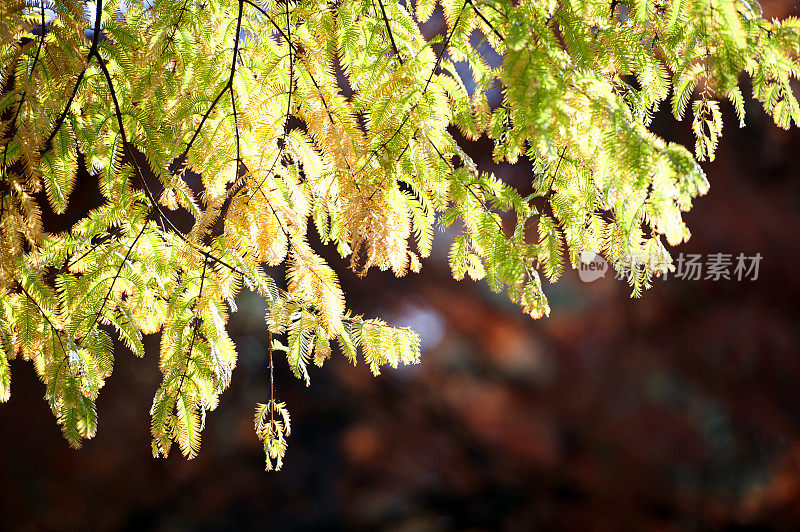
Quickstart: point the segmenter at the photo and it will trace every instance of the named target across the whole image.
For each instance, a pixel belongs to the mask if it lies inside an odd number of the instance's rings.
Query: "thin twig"
[[[378,0],[378,2],[386,27],[389,38],[395,55],[398,59],[401,65],[403,64],[403,60],[400,54],[394,38],[384,6],[381,0]]]
[[[193,332],[189,347],[187,354],[186,363],[176,391],[176,399],[182,388],[184,381],[187,376],[192,355],[193,347],[195,343],[201,319],[195,315],[193,315],[192,321],[194,321],[193,328]],[[203,262],[203,267],[198,295],[192,304],[192,308],[191,312],[194,314],[197,309],[197,302],[201,299],[204,286],[205,276],[208,262],[205,258]]]
[[[57,120],[54,128],[50,135],[44,144],[44,153],[49,150],[52,141],[62,125],[81,84],[92,57],[96,55],[102,65],[102,59],[98,53],[99,40],[101,31],[102,11],[103,0],[96,0],[96,9],[94,31],[91,46],[86,58],[86,65],[79,75],[74,88],[69,97],[66,105],[63,111]]]
[[[100,308],[97,312],[94,319],[88,329],[91,330],[98,321],[103,310],[112,293],[115,284],[120,275],[123,268],[126,262],[137,242],[146,229],[147,224],[145,220],[142,228],[128,249],[120,264],[105,296],[103,300]]]

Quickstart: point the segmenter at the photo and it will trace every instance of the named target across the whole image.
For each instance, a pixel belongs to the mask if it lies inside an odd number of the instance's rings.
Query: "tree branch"
[[[394,38],[393,33],[391,30],[388,18],[383,4],[381,0],[378,0],[378,2],[387,31],[395,56],[397,57],[401,65],[403,64],[403,60],[400,54]]]
[[[90,49],[86,57],[86,65],[79,75],[74,88],[69,97],[64,110],[59,117],[53,130],[44,144],[44,149],[43,153],[46,153],[50,148],[52,141],[62,125],[82,82],[89,64],[93,56],[97,55],[99,62],[103,63],[98,53],[98,47],[101,30],[102,12],[103,0],[96,0],[96,6],[95,21],[92,41]]]

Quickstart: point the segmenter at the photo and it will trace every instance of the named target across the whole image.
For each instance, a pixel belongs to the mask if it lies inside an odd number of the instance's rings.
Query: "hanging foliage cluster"
[[[291,425],[286,406],[273,398],[272,353],[283,352],[294,375],[309,382],[308,368],[340,352],[354,362],[361,357],[376,375],[381,367],[418,362],[420,341],[413,331],[349,313],[336,273],[310,242],[332,247],[361,276],[373,267],[399,275],[418,271],[431,250],[436,227],[455,235],[448,257],[454,278],[484,279],[535,318],[550,312],[540,276],[555,281],[567,265],[577,266],[583,252],[597,252],[626,272],[635,295],[671,263],[668,249],[691,236],[681,216],[709,186],[698,160],[712,160],[722,130],[721,105],[731,105],[743,125],[742,73],[748,75],[754,97],[781,128],[800,122],[800,109],[792,87],[800,70],[800,20],[765,21],[756,0],[272,0],[2,0],[0,20],[0,401],[10,397],[9,358],[30,360],[46,388],[46,400],[73,447],[97,431],[95,400],[113,368],[115,338],[143,357],[143,335],[160,333],[160,383],[151,406],[153,454],[166,455],[174,442],[188,458],[197,454],[205,418],[229,383],[238,356],[225,325],[243,286],[268,300],[270,399],[256,408],[255,431],[264,444],[268,469],[281,466]],[[483,136],[494,141],[494,159],[512,163],[523,157],[532,163],[531,188],[523,193],[475,165],[458,142]],[[80,174],[97,181],[103,200],[65,233],[43,228],[42,212],[67,213]],[[649,128],[655,111],[665,100],[678,120],[691,108],[694,153],[653,133]],[[421,30],[434,17],[444,22],[435,36]],[[179,228],[178,215],[192,219],[191,227]],[[285,278],[273,279],[277,265],[285,267]]]

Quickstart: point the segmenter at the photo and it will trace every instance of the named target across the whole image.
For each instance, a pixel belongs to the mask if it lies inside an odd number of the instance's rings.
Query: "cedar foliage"
[[[10,398],[9,358],[30,359],[46,388],[46,398],[69,443],[76,447],[97,431],[95,400],[113,368],[113,338],[121,340],[136,356],[145,356],[142,335],[161,333],[161,381],[151,406],[153,455],[166,455],[174,442],[190,458],[197,454],[205,418],[229,383],[237,355],[225,324],[242,287],[257,292],[268,301],[269,400],[255,409],[255,431],[264,444],[268,469],[281,467],[291,423],[286,406],[274,398],[273,352],[283,352],[294,375],[309,382],[308,365],[322,365],[336,347],[355,364],[359,354],[373,371],[419,361],[419,339],[413,331],[349,313],[335,272],[309,243],[309,226],[362,276],[373,266],[400,276],[419,269],[431,250],[435,227],[452,227],[456,234],[448,257],[454,278],[484,279],[536,318],[550,313],[540,275],[554,281],[586,251],[597,251],[627,274],[635,296],[661,271],[672,266],[668,249],[691,236],[681,216],[709,186],[698,160],[712,160],[722,130],[721,105],[731,105],[744,125],[743,73],[749,77],[753,96],[781,128],[799,123],[800,110],[792,85],[799,72],[800,20],[765,21],[756,0],[402,0],[268,0],[96,0],[4,0],[0,14],[0,151],[0,401]],[[524,156],[533,164],[532,192],[526,196],[475,164],[459,145],[456,137],[493,139],[495,160],[513,163]],[[104,201],[64,233],[46,232],[41,222],[42,209],[66,213],[81,164],[97,179]],[[678,120],[691,106],[695,151],[662,139],[648,128],[655,112],[665,100]],[[440,5],[445,29],[431,38],[419,29]],[[192,217],[192,229],[183,232],[174,222],[177,209]],[[269,275],[281,263],[287,268],[285,281]],[[200,187],[189,186],[189,175],[199,176]]]

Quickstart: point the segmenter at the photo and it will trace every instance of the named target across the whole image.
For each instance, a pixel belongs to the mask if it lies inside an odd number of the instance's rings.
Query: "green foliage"
[[[0,172],[0,401],[9,399],[11,358],[29,359],[46,387],[45,395],[67,439],[75,446],[98,430],[95,400],[113,368],[113,336],[142,358],[144,335],[161,333],[161,381],[152,404],[153,453],[166,455],[174,441],[188,458],[197,455],[206,415],[229,385],[237,354],[225,325],[243,286],[267,299],[269,338],[270,400],[256,408],[255,431],[264,444],[268,469],[280,469],[290,429],[286,406],[274,400],[273,353],[284,353],[293,375],[310,383],[309,364],[322,365],[331,355],[333,342],[354,364],[360,353],[371,370],[419,362],[419,340],[415,332],[350,314],[335,271],[309,243],[309,225],[362,276],[373,266],[402,276],[430,255],[436,225],[454,235],[449,257],[454,278],[485,279],[535,318],[550,313],[539,274],[554,281],[585,252],[597,252],[626,272],[635,295],[671,262],[668,249],[690,237],[681,215],[709,188],[702,169],[687,148],[661,138],[648,129],[655,112],[666,99],[679,120],[691,103],[697,160],[712,160],[722,132],[721,100],[728,99],[743,126],[745,117],[740,77],[749,75],[753,95],[781,128],[800,122],[800,108],[792,88],[800,69],[800,20],[766,21],[755,0],[568,1],[494,0],[342,0],[338,2],[221,0],[96,1],[7,0],[0,11]],[[476,139],[484,134],[494,141],[494,159],[512,163],[525,156],[535,169],[529,192],[521,192],[478,168],[459,145],[459,138]],[[64,234],[45,231],[40,211],[69,212],[81,164],[97,180],[104,200]],[[420,27],[441,5],[445,26],[437,36],[423,35]],[[194,220],[189,232],[176,228],[172,212],[180,209]],[[286,281],[274,280],[269,267],[286,263]],[[200,178],[200,186],[190,187],[189,172]]]

